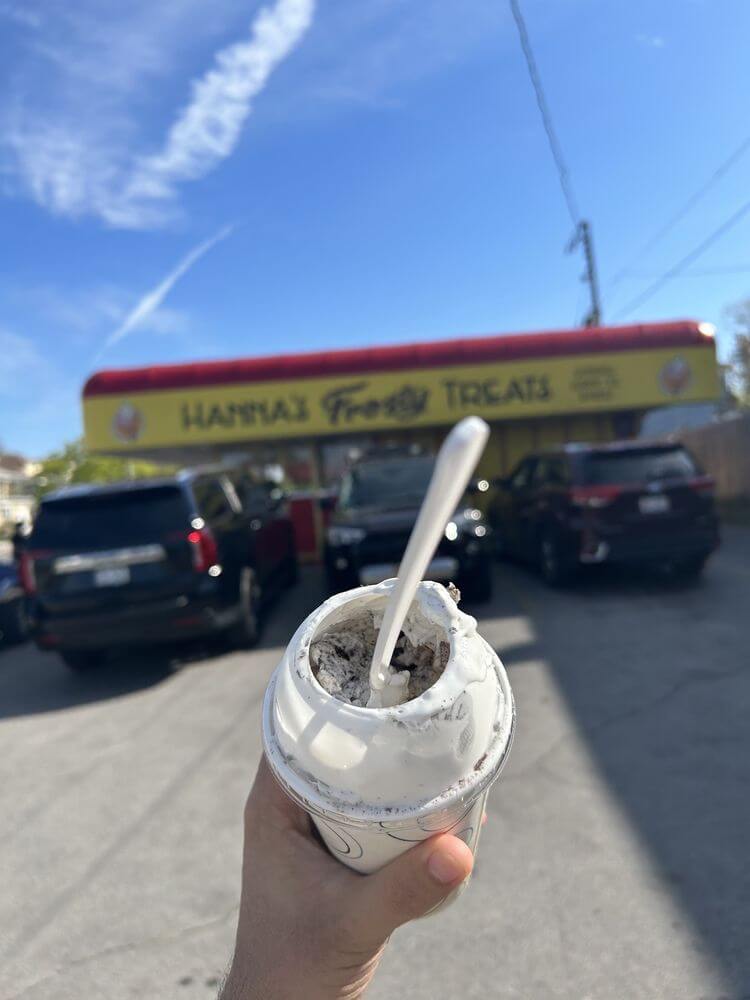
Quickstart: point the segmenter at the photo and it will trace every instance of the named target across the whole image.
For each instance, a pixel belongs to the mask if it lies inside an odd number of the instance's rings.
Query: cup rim
[[[332,595],[304,621],[290,643],[290,647],[302,641],[305,657],[293,666],[304,682],[310,684],[321,698],[337,700],[320,683],[311,667],[310,658],[310,647],[327,622],[346,601],[341,599],[354,595],[359,598],[365,595],[375,601],[382,600],[386,602],[396,579],[389,579],[378,584],[362,587]],[[423,696],[429,692],[431,699],[439,699],[446,694],[446,688],[451,684],[451,673],[446,669],[430,687],[418,697],[394,706],[373,708],[340,701],[346,714],[366,720],[426,716],[434,713],[435,709]],[[457,642],[468,634],[478,634],[476,619],[462,611],[445,592],[443,588],[430,581],[421,581],[420,588],[427,587],[431,597],[439,601],[448,612],[453,624],[448,628],[447,640],[450,647],[449,664],[455,659]],[[309,621],[314,616],[314,622]]]

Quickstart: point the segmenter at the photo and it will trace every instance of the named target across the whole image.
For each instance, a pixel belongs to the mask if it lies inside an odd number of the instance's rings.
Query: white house
[[[29,525],[32,519],[35,502],[33,491],[33,477],[38,467],[19,456],[11,455],[0,455],[0,530],[5,531],[19,522]]]

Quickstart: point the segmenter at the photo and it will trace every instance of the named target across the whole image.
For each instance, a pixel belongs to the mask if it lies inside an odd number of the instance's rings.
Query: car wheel
[[[8,644],[19,644],[27,638],[29,629],[26,611],[22,600],[16,600],[4,610],[0,625],[3,637]]]
[[[551,587],[557,587],[565,585],[569,581],[571,574],[571,567],[564,557],[559,540],[553,532],[546,532],[542,537],[539,547],[539,567],[541,575],[546,584]]]
[[[241,571],[239,590],[239,620],[231,629],[229,634],[232,645],[242,648],[251,648],[257,643],[260,633],[260,605],[258,589],[253,571],[247,567]]]
[[[66,650],[59,653],[65,665],[71,670],[77,673],[87,672],[101,666],[106,656],[105,650]]]

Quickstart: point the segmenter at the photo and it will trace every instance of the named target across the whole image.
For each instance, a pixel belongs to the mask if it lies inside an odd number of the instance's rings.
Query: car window
[[[229,500],[219,480],[215,479],[196,480],[192,487],[199,513],[208,521],[219,519],[231,514],[232,510]]]
[[[434,467],[434,458],[427,456],[402,457],[368,461],[354,467],[343,479],[339,497],[339,507],[344,509],[371,506],[394,508],[420,505],[427,490]]]
[[[630,449],[619,452],[600,452],[587,455],[583,463],[583,483],[586,485],[635,483],[669,479],[684,479],[694,477],[699,471],[689,453],[682,447]]]
[[[282,498],[283,492],[278,484],[270,481],[258,482],[247,476],[242,476],[235,484],[237,494],[245,512],[257,514],[267,511],[273,507],[275,502]]]
[[[242,474],[235,477],[233,481],[234,488],[242,508],[247,512],[255,509],[259,503],[259,498],[257,490],[257,483],[248,475]]]
[[[548,460],[542,457],[536,464],[533,475],[533,479],[532,481],[534,486],[543,486],[547,485],[548,479]]]
[[[567,477],[565,463],[563,459],[558,457],[545,457],[538,460],[533,479],[534,485],[541,486],[558,486],[567,484]]]
[[[536,461],[535,459],[525,459],[510,476],[509,481],[511,489],[516,490],[524,489],[529,485],[531,477]]]
[[[185,529],[190,513],[186,496],[180,486],[168,486],[128,490],[116,493],[64,498],[42,502],[29,544],[34,548],[49,549],[63,548],[70,549],[82,548],[105,549],[138,544],[162,538],[168,533]]]

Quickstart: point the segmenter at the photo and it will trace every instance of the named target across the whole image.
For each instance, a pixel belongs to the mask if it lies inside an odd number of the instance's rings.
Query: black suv
[[[549,584],[564,583],[580,566],[605,563],[649,564],[668,567],[686,576],[697,576],[719,541],[718,522],[714,506],[712,478],[704,476],[687,450],[681,444],[631,441],[597,445],[571,445],[525,457],[510,476],[495,482],[499,489],[487,510],[497,549],[537,565]]]
[[[397,456],[363,458],[342,479],[335,509],[327,531],[325,551],[325,564],[329,591],[334,592],[374,583],[395,576],[428,486],[434,466],[434,456]],[[490,599],[492,591],[492,564],[487,527],[482,514],[467,497],[446,527],[444,536],[426,574],[428,579],[454,582],[468,599],[478,601]]]
[[[80,670],[96,665],[112,648],[183,639],[224,632],[235,642],[249,646],[257,640],[261,610],[275,591],[296,579],[297,565],[292,524],[284,512],[280,491],[239,472],[190,470],[173,477],[96,486],[69,487],[44,498],[21,557],[20,573],[29,601],[33,635],[40,648],[58,650],[69,667]]]

